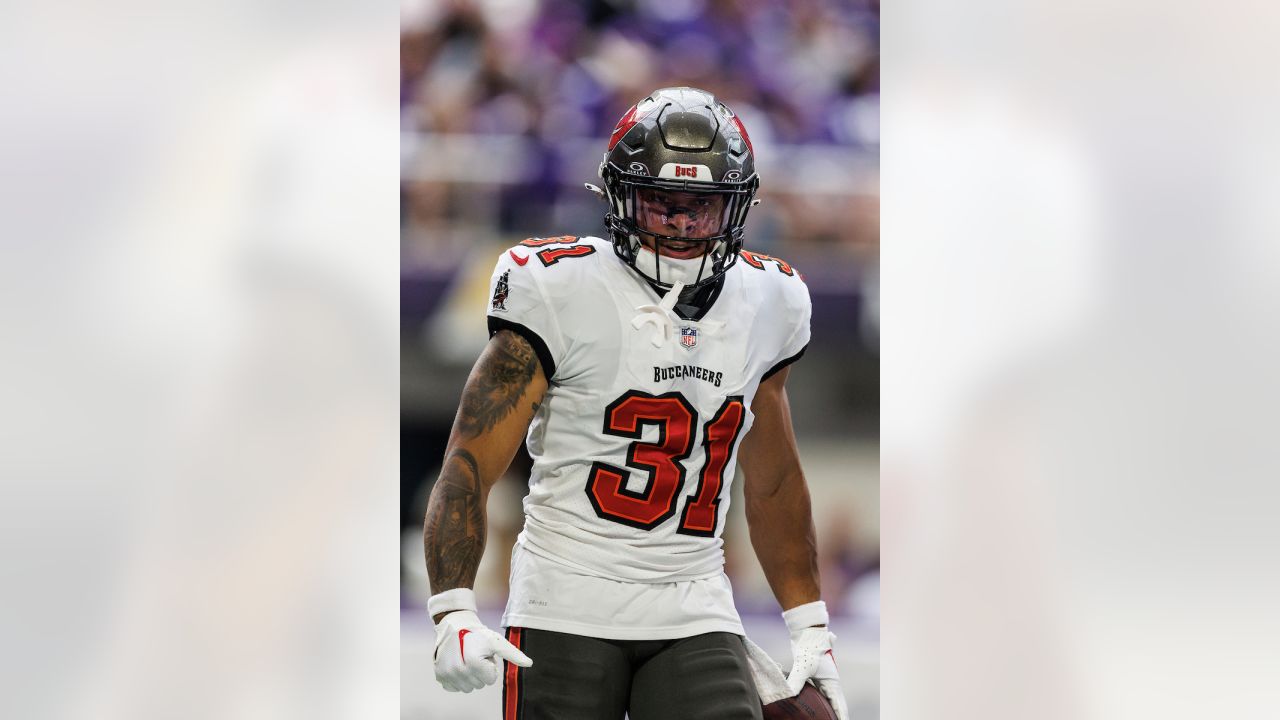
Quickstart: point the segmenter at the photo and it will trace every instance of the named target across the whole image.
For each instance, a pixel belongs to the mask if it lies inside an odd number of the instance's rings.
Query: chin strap
[[[685,286],[683,282],[676,282],[657,305],[649,304],[637,306],[638,315],[631,320],[632,327],[638,330],[643,326],[650,323],[654,325],[654,330],[649,339],[655,347],[660,348],[668,341],[674,331],[674,322],[672,318],[672,310]]]

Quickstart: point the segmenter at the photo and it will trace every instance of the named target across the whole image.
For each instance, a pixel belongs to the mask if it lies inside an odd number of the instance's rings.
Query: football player
[[[787,262],[743,250],[743,226],[759,184],[751,141],[736,115],[705,90],[664,87],[630,109],[613,131],[600,170],[604,189],[590,187],[607,200],[607,239],[566,236],[528,239],[503,253],[494,272],[488,321],[491,338],[467,380],[425,523],[425,550],[432,591],[428,609],[436,624],[435,673],[446,690],[468,692],[503,679],[503,719],[630,720],[759,719],[762,715],[723,558],[721,537],[737,463],[743,463],[750,538],[791,633],[794,664],[787,682],[794,694],[811,678],[846,718],[818,576],[809,494],[797,454],[785,386],[790,364],[802,356],[809,339],[810,300],[803,280]],[[485,542],[486,498],[523,441],[533,460],[524,528],[513,550],[504,636],[479,622],[472,586]]]

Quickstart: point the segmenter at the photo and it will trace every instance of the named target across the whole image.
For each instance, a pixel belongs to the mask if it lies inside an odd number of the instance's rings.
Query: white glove
[[[434,663],[436,677],[446,691],[467,693],[492,684],[501,676],[502,660],[507,660],[521,667],[531,667],[532,660],[500,635],[482,624],[473,609],[456,609],[448,612],[437,624]],[[465,605],[469,589],[464,595],[454,589],[452,600],[458,605]],[[429,608],[440,605],[436,600],[446,593],[432,598]],[[470,596],[470,603],[474,608],[474,598]],[[436,608],[433,614],[443,611]]]
[[[828,616],[824,602],[818,601],[796,607],[784,612],[783,616],[791,636],[792,668],[787,678],[789,689],[793,696],[799,693],[807,680],[811,679],[832,704],[838,720],[848,720],[849,716],[845,697],[841,688],[832,650],[832,642],[836,636],[827,628]]]

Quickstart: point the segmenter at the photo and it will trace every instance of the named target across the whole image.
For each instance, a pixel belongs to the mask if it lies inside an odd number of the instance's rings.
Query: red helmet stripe
[[[734,114],[733,120],[739,132],[746,143],[750,152],[754,155],[754,150],[750,139],[745,127],[738,116]]]
[[[611,151],[620,140],[640,119],[636,115],[638,105],[633,105],[619,121],[612,133],[608,145],[608,150]]]

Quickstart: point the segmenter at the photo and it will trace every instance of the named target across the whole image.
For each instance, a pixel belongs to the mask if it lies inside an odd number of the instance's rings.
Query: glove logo
[[[446,612],[436,625],[436,654],[434,661],[436,679],[447,692],[471,692],[493,684],[502,674],[502,661],[508,661],[519,667],[530,667],[532,660],[511,643],[483,625],[472,609],[459,609]],[[468,661],[466,656],[468,635],[470,637],[473,657]],[[431,609],[444,610],[439,606]]]
[[[460,656],[464,665],[465,665],[465,636],[472,631],[466,629],[462,629],[458,631],[458,636],[460,651]]]

